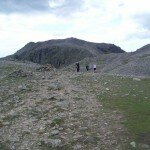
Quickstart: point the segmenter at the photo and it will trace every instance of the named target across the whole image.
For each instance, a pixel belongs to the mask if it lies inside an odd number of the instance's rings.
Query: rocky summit
[[[95,43],[89,42],[82,40],[74,38],[68,38],[66,39],[52,40],[41,42],[36,42],[38,43],[31,42],[26,45],[15,53],[14,55],[7,57],[7,59],[10,58],[8,59],[26,60],[31,61],[35,63],[44,64],[50,64],[57,68],[63,67],[69,65],[73,63],[81,60],[88,57],[93,57],[101,54],[116,53],[121,53],[125,52],[119,47],[114,45],[115,44],[99,43]]]

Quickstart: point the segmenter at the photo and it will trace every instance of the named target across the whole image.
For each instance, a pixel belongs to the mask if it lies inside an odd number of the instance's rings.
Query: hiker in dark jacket
[[[77,62],[76,65],[77,72],[79,72],[80,68],[79,62]]]
[[[88,72],[89,68],[89,65],[86,65],[86,69]]]

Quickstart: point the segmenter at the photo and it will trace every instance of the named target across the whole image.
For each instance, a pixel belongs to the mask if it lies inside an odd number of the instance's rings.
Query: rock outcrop
[[[114,45],[115,44],[98,43],[94,43],[81,40],[74,38],[70,38],[66,39],[56,40],[52,40],[41,42],[36,42],[38,43],[31,42],[26,45],[14,54],[6,58],[11,58],[19,60],[26,60],[31,61],[35,63],[43,64],[47,64],[47,63],[51,64],[55,67],[57,68],[69,65],[77,61],[79,61],[87,57],[91,57],[96,56],[100,54],[117,53],[121,53],[125,52],[119,47]]]

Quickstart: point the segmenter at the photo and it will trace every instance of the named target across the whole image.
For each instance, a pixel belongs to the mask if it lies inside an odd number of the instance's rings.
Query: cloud
[[[150,18],[150,12],[148,13],[136,14],[134,17],[134,19],[140,26],[141,27],[150,31],[150,20],[149,22]]]
[[[123,2],[123,4],[121,14],[124,20],[130,20],[134,23],[139,25],[144,28],[150,28],[150,22],[149,24],[150,16],[150,12],[149,5],[150,5],[148,0],[136,1],[138,0],[127,0]]]
[[[140,1],[134,0],[32,0],[34,1],[26,0],[0,0],[0,42],[0,57],[4,54],[9,54],[13,53],[20,48],[30,41],[34,41],[34,42],[60,38],[75,37],[89,41],[96,42],[114,43],[119,46],[123,49],[127,51],[135,50],[145,44],[148,44],[150,40],[150,11],[149,7],[150,3],[149,0],[144,0]]]
[[[54,14],[58,16],[62,16],[64,17],[69,16],[74,13],[74,12],[79,11],[82,6],[83,2],[83,0],[78,1],[74,0],[32,0],[34,1],[26,0],[0,0],[0,13],[7,14],[17,13],[20,14],[40,13],[42,12],[45,13],[49,13]]]
[[[69,16],[75,12],[77,12],[82,10],[82,6],[84,5],[84,1],[82,0],[77,0],[79,1],[75,0],[49,0],[49,5],[52,13],[56,14],[56,15],[65,17]]]
[[[26,0],[1,0],[0,3],[0,12],[5,14],[18,13],[28,13],[32,12],[36,11],[34,12],[48,11],[49,7],[48,2],[47,0],[36,0],[32,1]]]

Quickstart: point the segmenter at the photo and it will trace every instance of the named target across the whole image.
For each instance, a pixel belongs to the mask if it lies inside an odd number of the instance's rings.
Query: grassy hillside
[[[135,81],[131,78],[127,78],[115,77],[107,76],[109,77],[105,77],[103,81],[107,82],[111,80],[106,86],[110,90],[102,94],[98,95],[98,99],[103,102],[106,107],[113,109],[118,109],[122,111],[125,115],[127,119],[123,122],[122,123],[126,125],[132,135],[136,138],[145,132],[149,132],[150,130],[150,95],[149,91],[150,87],[150,79],[143,79],[140,81]]]
[[[141,79],[135,78],[122,77],[109,75],[89,74],[85,74],[75,79],[79,82],[79,83],[84,82],[84,87],[88,86],[89,90],[96,95],[97,95],[98,101],[101,102],[108,111],[112,111],[112,113],[115,111],[124,115],[123,119],[120,123],[124,125],[128,130],[130,136],[130,140],[136,141],[138,143],[142,143],[149,144],[150,142],[149,138],[150,136],[150,91],[149,93],[150,85],[150,78],[145,78]]]

